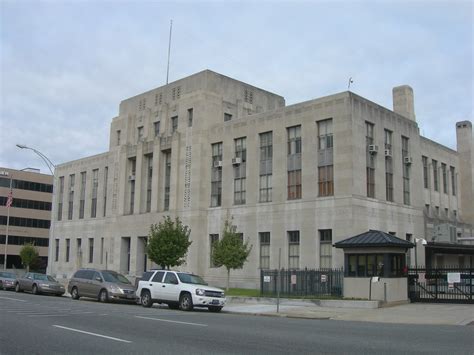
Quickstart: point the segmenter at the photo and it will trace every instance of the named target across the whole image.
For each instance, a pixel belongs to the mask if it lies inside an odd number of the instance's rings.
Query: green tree
[[[227,283],[226,290],[229,290],[230,272],[233,269],[241,269],[247,260],[252,248],[248,241],[243,241],[240,233],[237,232],[237,227],[230,222],[227,218],[224,227],[222,239],[215,242],[213,246],[213,260],[216,266],[224,266],[227,270]]]
[[[158,224],[151,225],[147,246],[147,255],[151,260],[164,269],[168,269],[173,266],[178,266],[184,263],[188,249],[192,242],[188,240],[191,231],[188,226],[183,225],[180,219],[178,217],[173,221],[169,216],[165,216],[163,221]]]
[[[20,251],[20,257],[22,261],[22,264],[26,266],[27,270],[28,273],[29,271],[31,266],[33,266],[37,264],[39,260],[39,254],[34,244],[30,243],[25,243],[27,244],[24,244]]]

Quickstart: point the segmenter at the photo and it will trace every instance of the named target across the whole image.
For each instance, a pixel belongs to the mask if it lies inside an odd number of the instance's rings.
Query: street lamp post
[[[418,268],[417,257],[417,245],[419,241],[421,241],[423,246],[424,245],[428,244],[427,243],[427,241],[425,239],[421,238],[415,238],[415,266],[416,270]]]
[[[54,183],[54,174],[55,164],[53,164],[51,160],[45,155],[39,151],[35,149],[22,144],[16,144],[17,147],[21,149],[27,149],[31,150],[35,153],[41,158],[48,168],[53,176],[53,185]],[[53,235],[53,230],[52,225],[53,219],[53,215],[51,214],[50,234],[49,237],[50,240],[48,254],[52,255]]]
[[[48,157],[39,151],[33,148],[29,147],[25,145],[20,144],[16,144],[17,147],[21,149],[27,149],[31,150],[37,154],[44,162],[46,164],[52,175],[54,175],[53,169],[54,171],[55,167],[55,166]]]

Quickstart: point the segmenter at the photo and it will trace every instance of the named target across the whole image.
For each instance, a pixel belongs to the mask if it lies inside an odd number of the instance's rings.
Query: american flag
[[[11,192],[9,192],[6,204],[6,207],[9,208],[11,207],[13,201],[12,190],[9,191]]]

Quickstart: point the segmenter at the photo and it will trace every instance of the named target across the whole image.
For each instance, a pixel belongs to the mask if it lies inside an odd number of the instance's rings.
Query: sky
[[[108,148],[110,122],[118,113],[120,101],[165,84],[170,20],[173,20],[170,69],[170,82],[203,70],[209,69],[285,97],[288,105],[347,90],[348,79],[352,77],[351,91],[385,107],[392,109],[392,87],[407,84],[414,89],[415,111],[421,134],[451,148],[456,149],[455,122],[465,120],[473,121],[473,39],[474,1],[363,1],[187,1],[37,0],[0,0],[0,166],[14,169],[37,168],[49,174],[47,167],[33,151],[17,148],[15,144],[24,144],[41,152],[56,164],[106,152]]]

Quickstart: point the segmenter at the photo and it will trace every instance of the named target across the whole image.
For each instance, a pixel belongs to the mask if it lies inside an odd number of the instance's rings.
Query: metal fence
[[[312,297],[334,297],[338,298],[343,296],[343,282],[344,272],[342,268],[340,269],[315,269],[287,270],[283,269],[279,270],[261,270],[260,291],[262,296],[276,297],[279,292],[282,297],[289,296]]]
[[[446,267],[440,268],[417,268],[409,269],[408,274],[408,279],[409,297],[412,302],[455,303],[474,303],[474,268],[459,268],[458,266]]]

